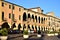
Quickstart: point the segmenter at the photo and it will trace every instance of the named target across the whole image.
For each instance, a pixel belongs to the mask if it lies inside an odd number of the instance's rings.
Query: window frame
[[[11,13],[9,13],[9,18],[11,18]]]
[[[2,2],[2,7],[4,7],[4,2]]]
[[[4,12],[2,12],[2,20],[4,20]]]
[[[9,9],[11,9],[11,5],[9,5]]]

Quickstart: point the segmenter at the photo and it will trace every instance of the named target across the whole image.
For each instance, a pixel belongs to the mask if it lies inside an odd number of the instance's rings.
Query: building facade
[[[9,1],[1,0],[0,1],[0,25],[1,25],[5,22],[3,21],[7,21],[11,29],[11,27],[15,22],[16,27],[14,27],[14,31],[15,30],[19,28],[18,26],[19,24],[21,28],[19,29],[21,30],[25,29],[24,28],[32,30],[43,30],[41,31],[53,30],[54,28],[55,31],[60,29],[60,24],[59,26],[60,22],[60,19],[54,16],[53,12],[50,12],[46,14],[43,14],[43,10],[39,7],[27,9],[21,6],[17,5],[13,3],[7,2]]]

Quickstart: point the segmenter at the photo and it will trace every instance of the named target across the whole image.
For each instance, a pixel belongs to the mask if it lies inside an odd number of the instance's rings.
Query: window
[[[45,22],[45,17],[44,20]]]
[[[9,9],[11,9],[11,5],[9,5]]]
[[[2,20],[4,20],[4,12],[2,12]]]
[[[34,15],[32,15],[32,19],[34,19]]]
[[[30,18],[30,14],[28,14],[28,18]]]
[[[19,14],[19,19],[20,21],[21,17]]]
[[[34,22],[34,15],[32,15],[32,18]]]
[[[41,23],[43,23],[43,16],[41,19]]]
[[[9,13],[9,18],[11,18],[11,13]]]
[[[37,16],[35,16],[36,21],[37,23]]]
[[[23,21],[27,21],[26,20],[27,17],[25,12],[24,11],[23,17]]]
[[[39,21],[40,24],[40,17],[38,17]]]
[[[13,9],[15,9],[14,5],[13,4]]]
[[[45,17],[44,19],[44,25],[45,23]]]
[[[4,3],[2,1],[2,7],[4,7]]]
[[[21,8],[19,8],[19,11],[21,11]]]
[[[50,27],[50,23],[49,21],[49,25]]]

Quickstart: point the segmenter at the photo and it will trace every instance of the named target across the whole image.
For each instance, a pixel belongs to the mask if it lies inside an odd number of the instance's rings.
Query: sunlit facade
[[[8,2],[9,1],[0,0],[0,25],[2,25],[6,19],[6,21],[7,21],[11,29],[12,24],[15,23],[16,27],[12,30],[15,30],[19,28],[21,30],[25,29],[24,28],[32,30],[40,30],[44,31],[51,30],[55,30],[56,31],[60,29],[60,24],[59,26],[60,22],[60,19],[54,16],[53,12],[48,12],[47,14],[43,14],[43,10],[39,7],[27,9],[21,6]],[[18,27],[19,23],[21,27],[21,28]]]

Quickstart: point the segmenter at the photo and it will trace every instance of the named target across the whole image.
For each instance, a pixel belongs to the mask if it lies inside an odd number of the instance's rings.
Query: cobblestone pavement
[[[24,39],[22,34],[10,34],[12,35],[7,35],[9,36],[8,40],[60,40],[60,38],[59,38],[56,36],[52,36],[50,37],[46,36],[39,38],[35,36],[34,35],[37,35],[35,34],[33,35],[32,33],[33,36],[31,36],[27,39]],[[31,35],[32,34],[30,34],[30,35]]]

